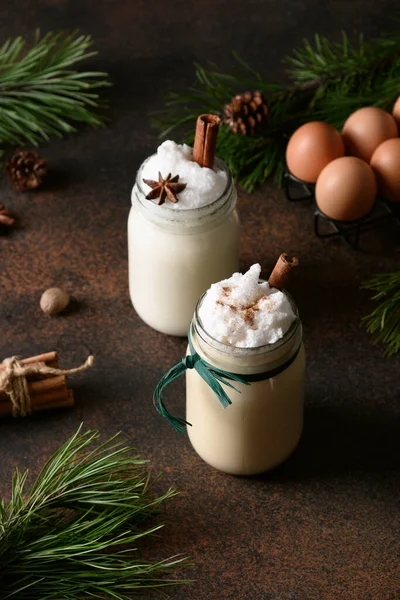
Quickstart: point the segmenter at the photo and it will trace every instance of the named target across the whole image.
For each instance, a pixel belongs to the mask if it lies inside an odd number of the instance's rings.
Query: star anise
[[[0,226],[3,226],[10,227],[14,224],[15,220],[10,212],[2,205],[0,205]]]
[[[153,189],[146,195],[146,199],[152,200],[159,198],[158,204],[161,205],[164,203],[166,198],[174,203],[178,202],[177,194],[181,192],[185,189],[187,184],[178,182],[179,178],[179,174],[171,178],[171,173],[169,173],[166,179],[162,178],[161,172],[159,172],[158,181],[143,179],[144,183]]]

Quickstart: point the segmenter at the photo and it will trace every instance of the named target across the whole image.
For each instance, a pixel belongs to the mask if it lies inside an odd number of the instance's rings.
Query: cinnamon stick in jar
[[[268,280],[269,285],[274,288],[281,290],[285,288],[290,277],[291,272],[294,268],[298,266],[299,262],[297,257],[290,258],[286,253],[282,253],[279,258]]]
[[[218,116],[211,114],[203,114],[198,117],[196,125],[193,153],[193,160],[203,167],[213,168],[220,122],[220,118]]]

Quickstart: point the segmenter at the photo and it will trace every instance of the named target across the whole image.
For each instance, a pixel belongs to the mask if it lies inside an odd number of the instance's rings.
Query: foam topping
[[[141,177],[145,179],[158,180],[158,173],[161,172],[162,177],[166,178],[170,172],[172,176],[179,175],[179,182],[186,183],[186,187],[178,196],[178,201],[175,205],[167,200],[163,206],[177,210],[198,208],[212,203],[223,194],[227,183],[227,176],[226,171],[202,167],[192,159],[192,148],[185,144],[179,145],[169,139],[159,146],[156,154],[150,157],[143,167]],[[150,187],[141,182],[146,193],[150,191]]]
[[[208,290],[199,308],[199,316],[203,326],[207,333],[220,342],[238,347],[255,347],[274,343],[283,337],[289,328],[295,317],[293,310],[287,297],[280,291],[271,287],[267,282],[259,282],[261,268],[260,264],[254,264],[245,274],[235,273],[230,278],[214,284]]]

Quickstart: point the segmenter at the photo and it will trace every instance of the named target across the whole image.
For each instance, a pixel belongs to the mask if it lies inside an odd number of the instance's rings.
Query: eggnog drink
[[[197,300],[212,282],[226,277],[238,268],[239,254],[239,223],[235,208],[237,196],[229,170],[221,160],[215,158],[214,169],[202,167],[192,159],[192,148],[169,141],[162,144],[155,155],[146,160],[139,170],[132,193],[132,204],[128,224],[129,278],[130,295],[134,308],[142,319],[153,328],[164,333],[180,336],[186,335]],[[179,176],[179,182],[186,185],[177,196],[177,202],[166,200],[161,204],[146,198],[151,190],[144,180],[157,180],[159,175],[163,178]]]
[[[186,370],[187,422],[191,424],[187,429],[190,440],[197,453],[211,466],[231,474],[248,475],[264,472],[277,466],[293,452],[300,438],[303,425],[303,411],[305,356],[302,341],[302,328],[295,305],[288,294],[271,288],[267,282],[259,283],[260,265],[255,265],[244,275],[236,273],[230,278],[212,286],[199,302],[190,328],[191,350],[210,366],[245,377],[249,385],[231,380],[236,390],[222,384],[232,403],[224,409],[213,391],[195,369]]]

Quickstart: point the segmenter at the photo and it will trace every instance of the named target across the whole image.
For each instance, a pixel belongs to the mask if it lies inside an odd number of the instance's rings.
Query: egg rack
[[[331,218],[320,211],[315,201],[315,184],[311,184],[303,181],[295,177],[287,170],[284,176],[284,189],[287,199],[292,202],[300,202],[308,200],[312,200],[314,207],[314,233],[318,238],[323,239],[339,237],[349,246],[354,249],[359,249],[360,238],[361,234],[379,227],[390,221],[394,221],[400,228],[400,210],[397,211],[393,204],[378,197],[370,213],[361,219],[354,221],[339,221]]]

